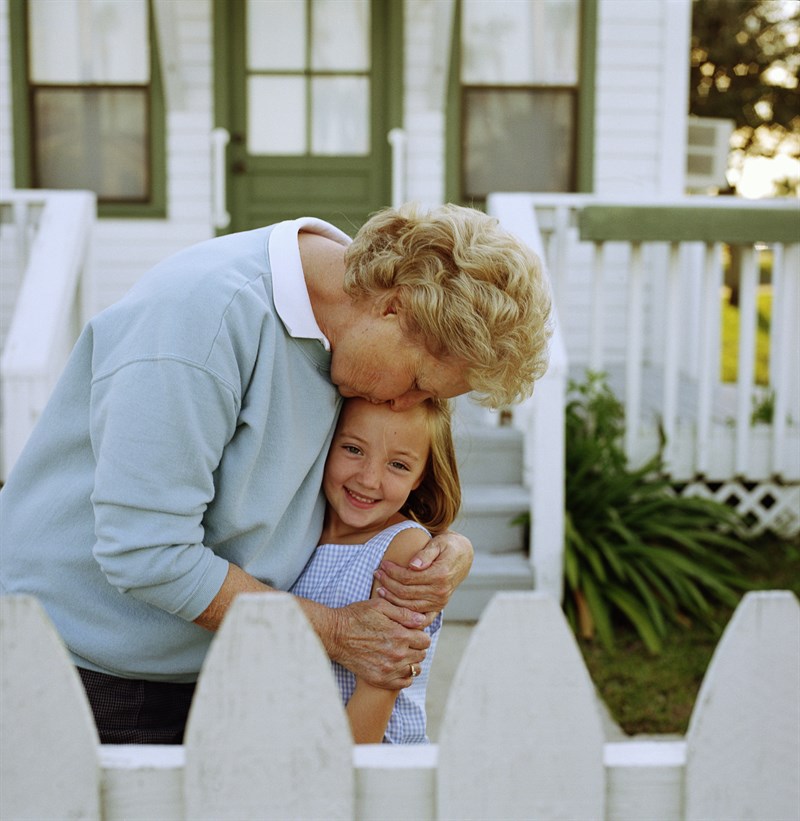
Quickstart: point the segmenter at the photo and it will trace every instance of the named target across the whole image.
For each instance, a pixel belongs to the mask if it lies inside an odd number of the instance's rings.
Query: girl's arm
[[[470,541],[461,534],[449,531],[440,534],[429,540],[412,560],[402,565],[392,562],[387,554],[376,573],[376,578],[379,582],[379,595],[392,603],[421,613],[438,612],[444,609],[456,588],[468,575],[473,559],[473,549]]]
[[[347,714],[355,743],[381,743],[390,719],[399,691],[383,689],[372,685],[357,676],[355,689],[346,707]],[[401,531],[393,538],[384,556],[396,564],[405,567],[411,559],[429,539],[425,531],[415,527]],[[371,596],[375,599],[378,583],[374,582]]]

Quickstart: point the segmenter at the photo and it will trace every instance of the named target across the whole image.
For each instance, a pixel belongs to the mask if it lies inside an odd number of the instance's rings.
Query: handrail
[[[620,241],[631,242],[716,242],[740,244],[751,243],[787,243],[796,242],[800,233],[800,202],[778,200],[752,201],[753,205],[743,205],[741,199],[702,198],[702,204],[695,204],[693,197],[690,205],[686,201],[624,205],[599,201],[582,209],[578,220],[581,239],[596,242]]]
[[[226,207],[227,192],[226,179],[226,148],[230,141],[230,132],[221,126],[213,129],[210,136],[211,140],[212,178],[212,224],[214,228],[219,230],[227,228],[230,224],[231,216]]]
[[[24,274],[0,361],[0,379],[2,383],[3,421],[3,477],[7,475],[44,405],[76,338],[82,319],[78,302],[80,279],[87,265],[90,239],[96,211],[96,198],[93,193],[82,191],[12,192],[2,196],[0,200],[12,203],[20,216],[20,207],[43,206],[37,230],[28,250]],[[27,233],[27,222],[19,229]]]
[[[406,193],[407,159],[406,155],[407,145],[407,134],[402,128],[394,128],[389,131],[387,138],[391,148],[391,162],[392,180],[391,201],[392,207],[397,208],[406,201]]]
[[[554,300],[552,316],[553,334],[550,342],[548,371],[536,384],[533,396],[513,408],[513,424],[524,433],[524,454],[525,480],[530,489],[530,539],[532,547],[530,557],[536,589],[549,593],[557,601],[561,600],[563,589],[563,562],[564,522],[561,513],[564,509],[565,432],[564,413],[569,362],[558,313],[558,307]],[[532,248],[549,273],[545,245],[532,209],[519,209],[511,197],[490,194],[487,200],[487,211],[498,219],[504,227]]]
[[[40,192],[39,197],[28,197],[28,201],[44,201],[44,207],[36,236],[31,247],[25,274],[16,304],[12,321],[0,361],[0,371],[4,377],[47,372],[50,368],[53,346],[65,323],[64,308],[72,303],[80,272],[87,254],[89,237],[96,206],[95,196],[89,192]]]

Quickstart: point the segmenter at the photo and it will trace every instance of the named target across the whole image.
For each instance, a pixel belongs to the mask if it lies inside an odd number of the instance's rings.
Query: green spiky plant
[[[652,653],[659,653],[669,623],[711,622],[714,603],[735,604],[746,584],[731,558],[748,550],[741,536],[743,522],[734,509],[713,500],[677,496],[665,477],[661,452],[639,469],[629,469],[621,443],[624,427],[624,409],[601,374],[589,373],[584,383],[570,382],[566,418],[566,462],[565,611],[575,631],[585,638],[597,637],[607,649],[614,649],[614,625],[622,620],[630,623]]]

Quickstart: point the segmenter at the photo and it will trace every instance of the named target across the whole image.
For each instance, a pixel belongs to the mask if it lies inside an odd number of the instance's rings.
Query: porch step
[[[520,551],[525,548],[525,537],[527,530],[523,525],[511,525],[512,520],[529,509],[530,499],[529,492],[520,484],[473,484],[462,487],[462,506],[458,516],[453,524],[452,529],[467,536],[472,542],[476,553],[502,554]]]
[[[454,440],[462,490],[462,507],[452,529],[467,536],[474,546],[475,556],[470,574],[455,593],[446,610],[445,618],[449,621],[475,621],[496,592],[504,590],[529,590],[533,588],[533,575],[527,552],[527,527],[511,524],[512,520],[530,508],[530,493],[523,485],[523,437],[520,431],[510,427],[487,426],[461,423],[454,425]]]
[[[495,554],[481,553],[476,551],[472,568],[468,577],[455,592],[445,611],[445,620],[450,621],[476,621],[494,594],[499,591],[533,590],[533,573],[527,555],[521,551],[499,555]]]
[[[508,484],[521,483],[523,474],[523,438],[521,432],[509,427],[483,427],[459,424],[454,427],[454,442],[462,487],[473,485]]]

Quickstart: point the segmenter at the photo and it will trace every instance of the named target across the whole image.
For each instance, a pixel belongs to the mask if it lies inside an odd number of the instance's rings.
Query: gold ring
[[[411,670],[411,674],[412,678],[413,678],[417,677],[420,673],[421,672],[421,668],[417,665],[413,664],[410,665]]]

